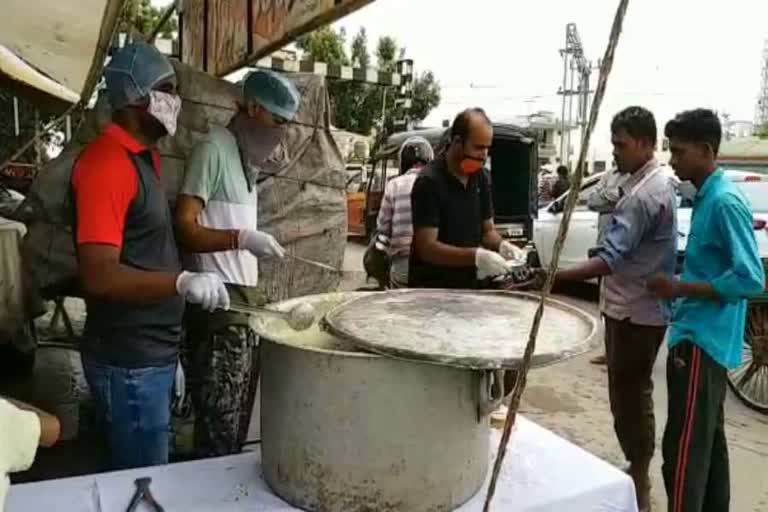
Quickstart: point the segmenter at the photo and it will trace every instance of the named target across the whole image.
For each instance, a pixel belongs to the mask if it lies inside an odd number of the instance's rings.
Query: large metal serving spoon
[[[231,311],[252,315],[268,314],[280,318],[285,321],[290,328],[296,331],[303,331],[312,327],[317,319],[317,313],[314,307],[308,302],[300,302],[294,306],[288,311],[281,311],[264,307],[256,306],[251,307],[237,304],[233,304],[229,307]]]

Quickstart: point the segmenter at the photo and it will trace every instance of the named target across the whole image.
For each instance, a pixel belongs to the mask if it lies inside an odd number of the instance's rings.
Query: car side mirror
[[[563,210],[563,203],[560,201],[554,201],[549,208],[550,213],[557,214],[561,213]]]

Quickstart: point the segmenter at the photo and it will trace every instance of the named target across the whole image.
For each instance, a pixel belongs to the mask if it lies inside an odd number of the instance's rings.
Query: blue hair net
[[[104,71],[108,97],[113,109],[118,109],[131,105],[139,104],[147,98],[154,87],[166,80],[175,76],[175,72],[169,60],[153,46],[142,42],[138,42],[127,45],[116,52],[106,67]]]
[[[246,76],[243,86],[243,94],[246,102],[256,102],[273,114],[288,120],[293,120],[299,107],[300,97],[298,90],[292,81],[277,73],[267,70],[255,70]]]

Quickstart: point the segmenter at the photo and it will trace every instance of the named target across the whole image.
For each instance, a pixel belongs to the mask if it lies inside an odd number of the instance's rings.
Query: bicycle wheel
[[[728,372],[729,385],[742,402],[752,409],[768,414],[768,303],[749,303],[743,347],[742,362],[741,366]]]

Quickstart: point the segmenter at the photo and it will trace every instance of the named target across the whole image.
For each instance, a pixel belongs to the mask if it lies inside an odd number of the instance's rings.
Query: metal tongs
[[[135,479],[136,491],[126,511],[127,512],[135,512],[139,504],[144,501],[148,504],[150,508],[156,512],[164,512],[164,508],[155,500],[150,490],[151,478],[147,477]]]

